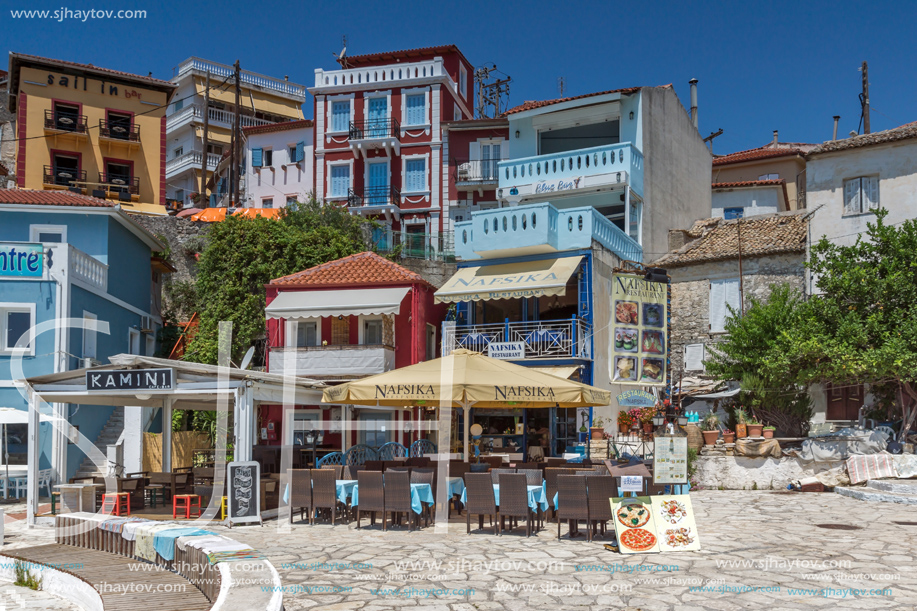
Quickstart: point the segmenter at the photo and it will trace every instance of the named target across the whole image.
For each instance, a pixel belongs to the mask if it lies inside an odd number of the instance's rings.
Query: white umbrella
[[[0,422],[3,426],[3,455],[6,472],[6,478],[9,479],[8,450],[8,443],[7,424],[28,424],[28,411],[20,409],[7,407],[0,407]],[[43,422],[51,422],[52,418],[40,413],[38,418]]]

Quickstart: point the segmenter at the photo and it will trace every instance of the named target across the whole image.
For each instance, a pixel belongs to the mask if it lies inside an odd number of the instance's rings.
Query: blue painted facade
[[[106,364],[110,356],[123,353],[151,354],[155,347],[152,339],[161,323],[158,312],[154,312],[152,292],[160,286],[154,282],[150,255],[164,246],[118,209],[71,206],[35,206],[4,204],[0,206],[0,242],[37,242],[33,227],[37,225],[52,226],[41,231],[60,231],[61,241],[46,241],[41,243],[45,253],[45,272],[41,279],[0,277],[0,308],[35,306],[34,326],[60,318],[83,318],[86,311],[109,325],[109,334],[90,332],[77,328],[66,330],[51,329],[37,335],[30,350],[21,358],[22,376],[10,368],[16,356],[7,351],[0,351],[0,406],[27,409],[27,402],[12,380],[81,368],[85,356]],[[108,406],[70,405],[66,408],[69,422],[92,442],[97,438],[115,409]],[[66,473],[57,474],[56,481],[65,481],[74,475],[85,456],[74,444],[66,444]],[[50,424],[42,423],[40,468],[52,468],[52,438]],[[25,445],[10,444],[11,464],[17,464],[17,454],[25,454]],[[91,354],[93,338],[83,335],[93,333],[96,353]],[[42,411],[50,413],[50,406],[43,406]]]

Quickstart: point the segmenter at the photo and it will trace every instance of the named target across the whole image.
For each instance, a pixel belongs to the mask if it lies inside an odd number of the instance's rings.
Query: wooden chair
[[[405,466],[414,467],[429,467],[431,463],[431,459],[428,457],[412,457],[403,462]]]
[[[557,477],[560,475],[571,475],[575,472],[571,469],[549,467],[544,470],[544,477],[546,490],[547,500],[549,504],[549,509],[552,519],[554,518],[556,514],[553,502],[554,497],[557,492]]]
[[[384,473],[383,487],[384,491],[384,504],[383,523],[387,518],[387,514],[391,514],[393,526],[396,522],[396,515],[399,521],[401,514],[407,514],[409,530],[413,531],[415,516],[411,504],[410,472],[391,469]],[[359,493],[362,497],[362,488]]]
[[[362,469],[366,471],[384,471],[385,461],[366,461]]]
[[[293,523],[293,515],[296,508],[300,509],[301,520],[306,519],[310,525],[313,523],[314,514],[312,496],[312,481],[310,469],[290,469],[288,473],[287,481],[289,482],[290,490],[290,522]],[[308,517],[304,516],[308,510]]]
[[[527,485],[530,486],[538,486],[542,485],[544,479],[542,470],[538,469],[517,469],[517,473],[526,475]]]
[[[344,465],[332,465],[322,465],[321,469],[333,471],[335,475],[334,478],[336,480],[344,479],[343,477]]]
[[[465,507],[466,513],[466,531],[468,535],[471,531],[471,514],[477,514],[479,521],[479,530],[484,528],[483,520],[485,515],[492,519],[494,526],[494,535],[500,535],[499,515],[494,494],[492,476],[488,473],[465,473],[464,478],[467,499]]]
[[[449,477],[463,477],[465,473],[469,472],[470,463],[467,463],[461,460],[450,460],[448,469]]]
[[[436,491],[437,477],[436,468],[416,468],[411,470],[410,475],[410,484],[429,484],[435,500]],[[435,505],[424,507],[424,513],[425,527],[431,520]]]
[[[589,517],[586,482],[586,478],[569,475],[559,475],[557,479],[558,495],[558,507],[556,511],[558,526],[558,540],[561,535],[561,522],[566,519],[569,524],[569,537],[577,536],[579,519],[587,522],[587,538],[591,542],[591,533],[588,529],[588,521]]]
[[[357,472],[357,476],[359,492],[358,505],[355,509],[357,526],[359,530],[362,513],[370,512],[370,525],[374,527],[377,512],[381,512],[383,517],[383,531],[386,531],[384,492],[382,471],[376,470],[362,470]]]
[[[587,476],[586,481],[588,501],[589,525],[591,532],[591,538],[595,537],[600,525],[602,537],[606,535],[606,528],[608,520],[613,520],[610,499],[616,496],[616,489],[613,476],[607,475],[596,475],[594,476]]]
[[[560,467],[566,463],[566,460],[562,458],[548,457],[546,460],[546,467]]]
[[[499,484],[499,477],[504,474],[516,474],[516,468],[491,468],[490,472],[492,480],[492,483],[496,485]]]
[[[517,469],[517,473],[521,469],[537,469],[539,464],[532,462],[518,462],[511,465]]]
[[[524,518],[526,525],[526,537],[531,536],[532,526],[532,512],[528,504],[527,483],[525,474],[514,473],[516,474],[501,474],[499,478],[500,494],[499,516],[501,533],[505,528],[505,518],[511,518],[510,529],[513,529],[513,518]]]
[[[311,470],[312,482],[312,500],[314,509],[318,510],[325,509],[330,511],[332,525],[336,525],[337,509],[339,502],[336,495],[335,474],[334,470],[321,468]]]
[[[129,493],[130,497],[130,507],[131,511],[142,510],[145,504],[145,479],[142,477],[132,477],[128,478],[118,478],[117,483],[118,488],[117,492],[122,493]],[[104,478],[98,478],[102,481],[99,483],[104,483]]]

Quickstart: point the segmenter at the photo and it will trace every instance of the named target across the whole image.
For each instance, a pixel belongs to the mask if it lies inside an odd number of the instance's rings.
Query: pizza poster
[[[621,554],[659,552],[659,547],[657,533],[651,497],[626,497],[611,499],[616,536]]]
[[[654,449],[655,453],[653,467],[654,484],[686,484],[688,480],[687,467],[688,441],[686,436],[655,436],[654,441]]]
[[[664,495],[652,497],[653,521],[655,523],[658,542],[658,551],[692,551],[701,549],[690,496],[686,495]]]
[[[615,383],[645,386],[666,386],[667,330],[667,284],[647,281],[641,276],[630,274],[613,274],[611,318],[612,337],[611,348],[611,378]]]

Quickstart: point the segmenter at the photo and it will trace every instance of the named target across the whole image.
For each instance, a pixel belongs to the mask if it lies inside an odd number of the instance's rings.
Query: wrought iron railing
[[[396,253],[405,258],[436,260],[451,262],[455,260],[454,232],[444,232],[437,235],[394,232],[387,229],[380,229],[373,232],[373,242],[376,252],[383,254]]]
[[[453,178],[456,183],[472,183],[477,184],[498,183],[499,179],[499,167],[500,159],[481,159],[471,160],[453,158]]]
[[[400,190],[393,186],[388,185],[379,187],[366,187],[362,191],[348,190],[348,207],[355,207],[387,206],[391,205],[400,206],[401,202],[401,197]]]
[[[111,191],[126,191],[133,195],[139,195],[140,191],[140,177],[126,177],[122,175],[116,175],[109,173],[105,173],[99,172],[99,183],[109,185]]]
[[[495,343],[516,342],[524,345],[524,358],[568,358],[591,359],[591,325],[582,319],[574,318],[567,320],[530,321],[467,325],[455,325],[449,337],[443,337],[449,351],[460,348],[486,353],[490,345]]]
[[[87,116],[81,115],[66,112],[50,110],[45,110],[45,128],[78,133],[83,134],[87,133]]]
[[[390,118],[384,119],[367,119],[360,121],[350,121],[349,136],[350,140],[358,140],[380,138],[391,138],[400,139],[400,124],[396,119]]]
[[[140,134],[139,125],[132,123],[126,123],[119,121],[111,121],[100,119],[99,123],[100,131],[100,137],[136,142],[140,142]]]
[[[57,168],[47,165],[43,167],[43,184],[63,186],[70,186],[75,181],[84,183],[87,179],[87,175],[85,170],[81,171],[65,168]]]

